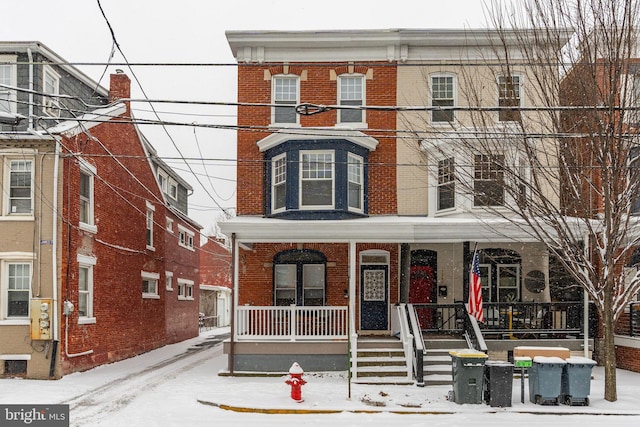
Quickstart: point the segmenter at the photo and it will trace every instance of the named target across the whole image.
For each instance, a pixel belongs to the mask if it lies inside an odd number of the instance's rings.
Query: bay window
[[[504,162],[504,155],[500,154],[495,155],[477,154],[474,157],[474,206],[499,206],[504,205],[504,172],[503,168]]]
[[[332,207],[334,203],[334,160],[332,151],[303,151],[301,154],[301,172],[300,199],[302,208]]]
[[[363,206],[363,162],[361,157],[349,153],[348,158],[348,205],[349,209],[362,210]]]

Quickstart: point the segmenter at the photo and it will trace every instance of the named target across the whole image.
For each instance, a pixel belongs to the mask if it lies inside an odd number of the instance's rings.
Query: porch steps
[[[464,339],[454,338],[455,337],[430,339],[427,335],[424,338],[426,349],[425,355],[423,359],[424,367],[424,380],[425,386],[448,385],[452,385],[452,362],[449,352],[453,350],[458,350],[468,348],[467,343]]]
[[[360,337],[358,340],[358,347],[356,365],[357,376],[353,381],[360,384],[414,384],[407,374],[407,364],[402,345],[399,339],[392,337]]]

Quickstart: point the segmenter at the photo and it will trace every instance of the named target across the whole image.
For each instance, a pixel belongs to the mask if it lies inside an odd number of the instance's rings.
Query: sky
[[[358,426],[411,427],[415,426],[446,427],[466,426],[521,427],[537,426],[543,423],[557,426],[606,427],[639,425],[640,415],[637,400],[640,374],[622,370],[617,371],[618,399],[615,403],[603,400],[603,367],[593,367],[588,406],[544,406],[531,403],[528,397],[529,380],[525,378],[524,403],[521,402],[520,378],[514,378],[512,385],[512,406],[504,408],[491,407],[484,404],[458,404],[446,399],[451,386],[402,386],[349,384],[344,373],[310,373],[303,376],[307,383],[301,388],[303,402],[299,403],[291,399],[285,376],[267,377],[235,377],[219,376],[218,372],[225,369],[227,357],[219,345],[180,359],[187,350],[208,338],[229,331],[228,327],[204,332],[200,337],[163,347],[133,358],[68,375],[59,380],[0,379],[0,404],[45,405],[64,403],[70,406],[71,426],[129,426],[188,427],[211,426],[316,426],[349,427]],[[338,411],[326,414],[299,414],[256,413],[257,410],[269,411],[277,410]],[[226,411],[221,405],[235,409]],[[249,412],[237,412],[243,408]]]
[[[294,1],[290,0],[229,0],[225,1],[185,0],[178,1],[156,0],[23,0],[3,2],[1,13],[5,18],[0,26],[0,41],[40,41],[70,63],[97,64],[77,66],[86,74],[108,89],[108,75],[121,68],[132,80],[132,98],[236,103],[236,63],[224,35],[226,30],[333,30],[409,28],[477,28],[485,26],[484,0],[449,0],[442,2],[419,0],[395,0],[392,7],[386,3],[357,0]],[[202,225],[206,233],[213,226],[223,210],[232,212],[235,205],[235,133],[231,130],[202,128],[190,124],[230,126],[235,124],[235,108],[226,106],[154,104],[155,114],[147,103],[137,103],[132,106],[136,117],[156,120],[155,113],[163,120],[182,123],[184,126],[146,126],[141,129],[164,159],[195,189],[190,201],[190,216]],[[167,64],[225,64],[192,66],[126,66],[134,63]]]

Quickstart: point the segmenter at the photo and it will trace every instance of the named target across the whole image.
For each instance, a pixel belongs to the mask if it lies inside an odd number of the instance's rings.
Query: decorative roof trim
[[[345,129],[327,128],[300,128],[298,129],[283,129],[271,134],[257,142],[259,150],[263,152],[290,140],[311,140],[334,139],[341,139],[346,140],[365,148],[374,152],[380,141],[359,131]]]

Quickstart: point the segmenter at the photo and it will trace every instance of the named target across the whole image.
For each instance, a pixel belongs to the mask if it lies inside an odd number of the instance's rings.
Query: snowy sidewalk
[[[521,403],[521,378],[514,378],[512,390],[512,407],[490,407],[486,404],[458,404],[447,399],[451,386],[379,385],[349,384],[346,372],[307,373],[303,377],[307,382],[302,388],[302,402],[296,402],[290,396],[291,387],[285,383],[286,375],[273,377],[229,376],[219,375],[210,377],[208,390],[197,394],[198,402],[230,411],[264,413],[335,413],[339,412],[370,413],[384,412],[409,414],[500,413],[508,412],[542,414],[584,414],[629,415],[640,416],[640,409],[637,404],[637,396],[640,385],[640,374],[618,370],[618,401],[612,403],[604,400],[604,369],[596,366],[592,372],[590,406],[538,405],[529,401],[528,378],[524,384],[524,403]]]

